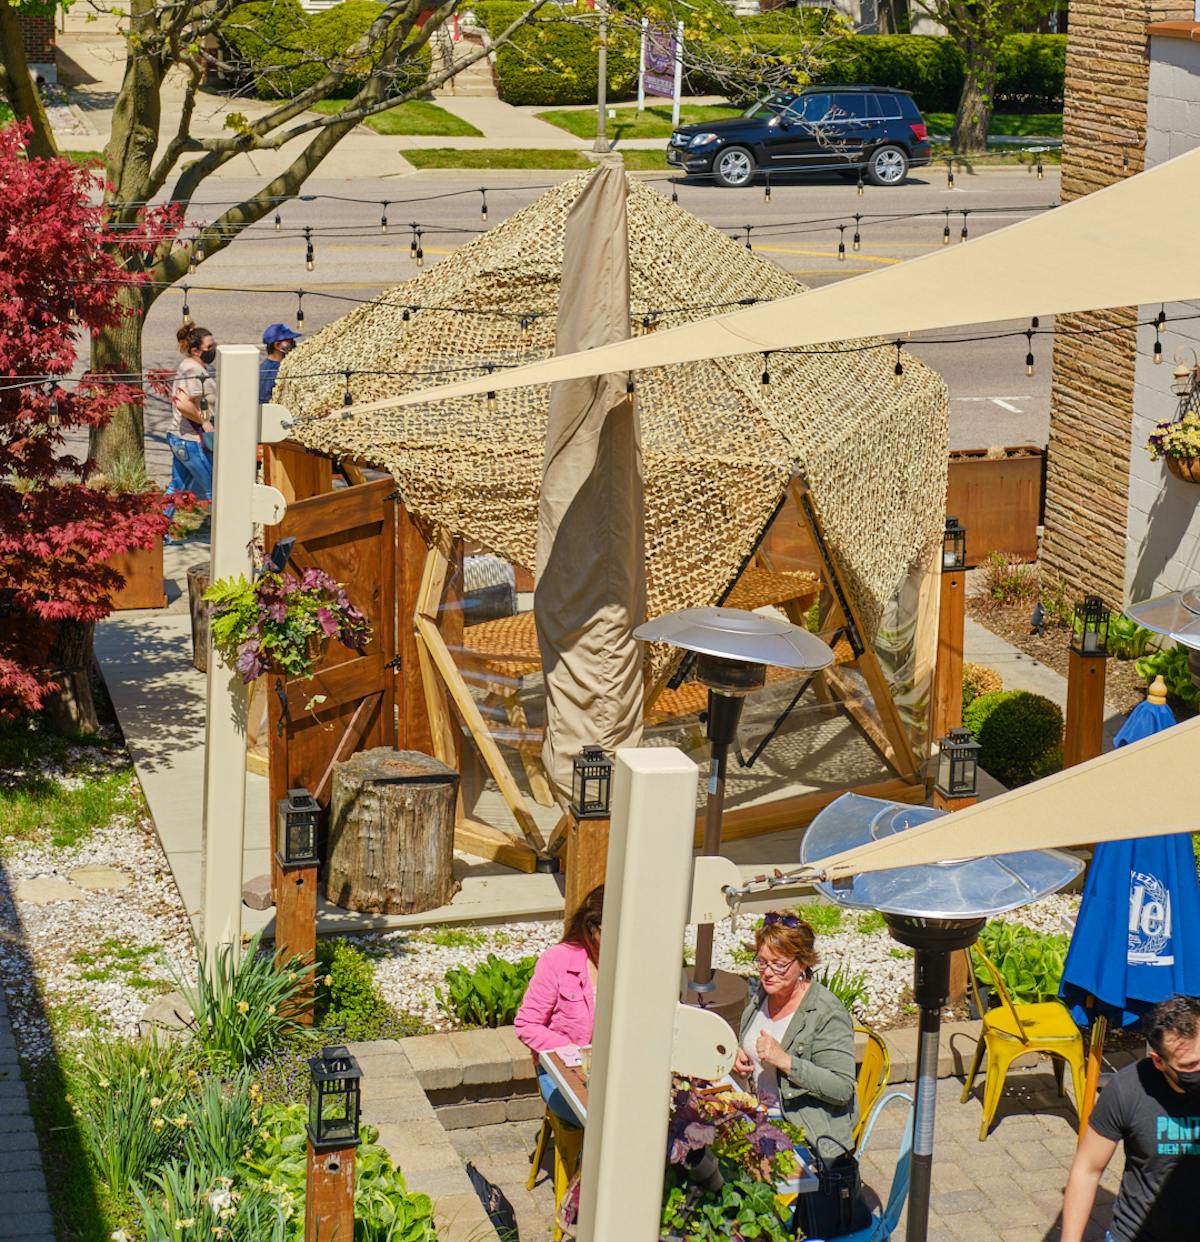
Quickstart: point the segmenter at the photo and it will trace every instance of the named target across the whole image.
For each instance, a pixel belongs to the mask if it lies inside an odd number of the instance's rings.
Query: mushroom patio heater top
[[[950,953],[971,946],[989,916],[1019,907],[1059,890],[1081,871],[1081,861],[1054,849],[904,867],[859,875],[846,882],[819,882],[814,886],[839,905],[880,910],[894,939],[915,950],[914,996],[920,1010],[918,1056],[911,1177],[906,1236],[907,1242],[924,1242],[927,1231],[933,1143],[940,1015],[949,995]],[[829,856],[920,825],[947,813],[931,807],[907,805],[846,793],[815,817],[801,844],[801,862],[809,865]]]
[[[1157,633],[1165,635],[1188,648],[1188,667],[1193,683],[1200,687],[1200,584],[1124,608],[1125,615],[1138,624]]]
[[[735,739],[744,696],[765,684],[766,666],[773,665],[800,670],[818,671],[833,663],[833,650],[814,634],[780,619],[734,608],[701,607],[666,614],[640,626],[633,632],[638,639],[663,642],[697,653],[695,677],[708,689],[706,734],[710,742],[710,768],[703,848],[705,855],[719,854],[728,749]],[[745,983],[737,976],[714,972],[712,965],[713,925],[700,923],[697,928],[695,963],[688,986],[698,997],[698,1003],[726,1014],[739,1009],[745,995]]]

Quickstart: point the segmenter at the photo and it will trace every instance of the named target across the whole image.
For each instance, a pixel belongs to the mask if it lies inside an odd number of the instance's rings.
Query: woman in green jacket
[[[821,1136],[828,1136],[849,1151],[856,1118],[856,1066],[852,1018],[840,1000],[812,977],[817,960],[812,926],[795,915],[769,913],[755,935],[757,977],[740,1024],[738,1053],[733,1070],[772,1112],[804,1130],[810,1150]],[[821,1144],[821,1155],[832,1159],[838,1150],[833,1143]]]

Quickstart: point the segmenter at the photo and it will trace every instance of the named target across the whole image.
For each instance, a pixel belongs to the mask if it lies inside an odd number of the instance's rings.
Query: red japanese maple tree
[[[72,626],[90,636],[91,624],[111,611],[111,594],[124,580],[105,560],[134,547],[149,547],[166,526],[160,493],[121,494],[93,484],[91,463],[67,452],[66,431],[101,426],[116,407],[140,398],[139,377],[85,374],[67,381],[76,364],[77,337],[109,328],[125,313],[115,305],[119,287],[139,278],[124,271],[124,259],[156,246],[176,228],[176,212],[159,208],[142,214],[136,227],[115,237],[106,226],[98,174],[64,159],[26,159],[23,126],[0,128],[0,719],[38,710],[62,684],[61,636]]]

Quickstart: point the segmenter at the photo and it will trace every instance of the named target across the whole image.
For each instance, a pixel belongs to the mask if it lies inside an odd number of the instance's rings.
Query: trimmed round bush
[[[982,695],[1003,690],[1003,682],[1000,674],[990,667],[975,663],[968,662],[963,665],[962,673],[963,677],[963,711],[976,699]]]
[[[229,51],[229,60],[250,74],[261,65],[272,51],[278,49],[308,24],[308,16],[297,0],[254,0],[250,3],[238,6],[222,23],[220,34]]]
[[[964,712],[963,722],[980,746],[979,765],[1008,788],[1022,785],[1049,773],[1047,769],[1053,763],[1053,752],[1062,745],[1063,717],[1058,705],[1046,697],[1022,690],[988,692],[976,698]],[[1057,763],[1061,767],[1061,751]]]

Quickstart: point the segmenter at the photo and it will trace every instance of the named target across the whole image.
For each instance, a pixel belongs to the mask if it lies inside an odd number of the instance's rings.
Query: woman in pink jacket
[[[515,1020],[516,1035],[535,1054],[571,1045],[584,1046],[591,1044],[595,1018],[595,990],[600,944],[604,889],[602,884],[591,891],[572,915],[561,942],[541,954]],[[567,1124],[577,1125],[577,1121],[551,1077],[538,1065],[538,1077],[541,1093],[551,1111]]]

